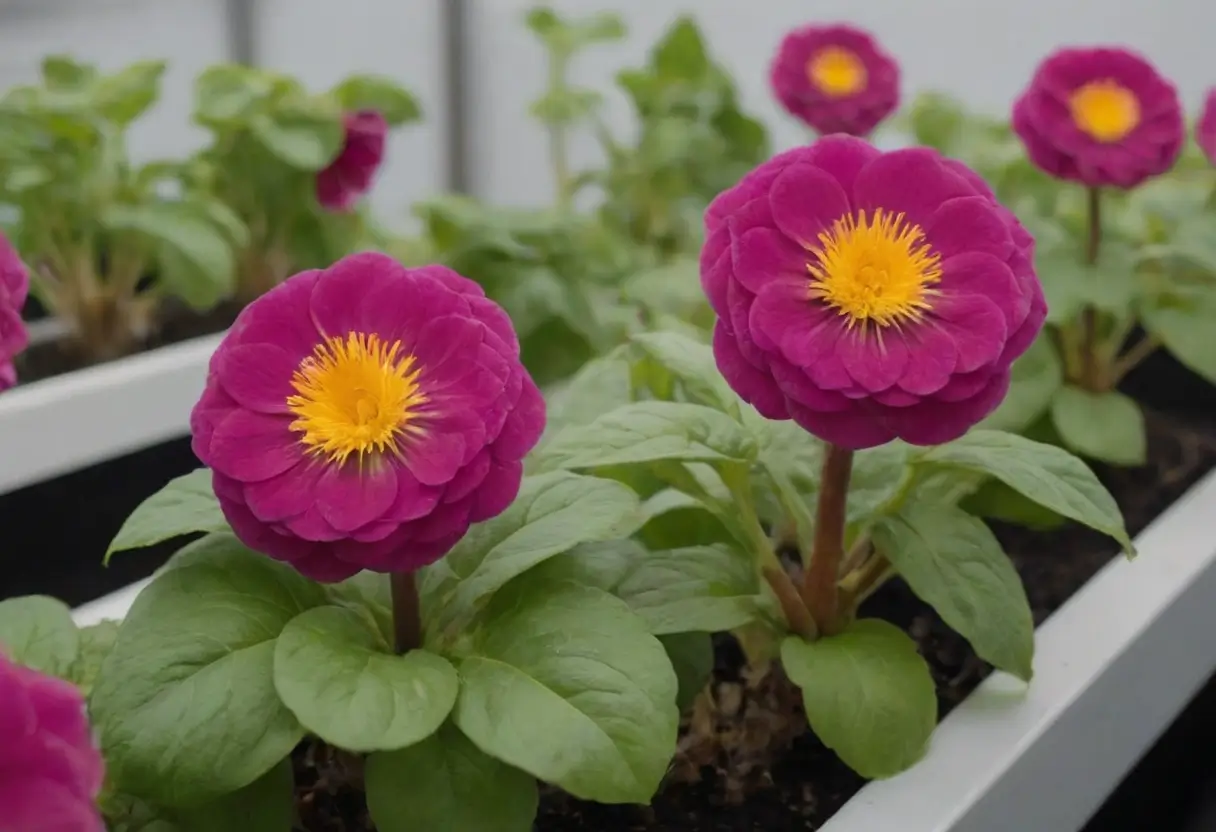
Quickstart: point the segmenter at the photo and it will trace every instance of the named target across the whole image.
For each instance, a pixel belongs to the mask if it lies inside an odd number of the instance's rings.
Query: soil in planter
[[[201,467],[187,439],[178,439],[0,496],[0,529],[3,533],[3,549],[0,553],[0,598],[32,594],[49,594],[75,606],[93,600],[148,576],[183,544],[180,540],[141,550],[116,554],[107,568],[101,564],[107,546],[132,510],[171,479]]]
[[[865,783],[806,730],[798,692],[778,671],[749,676],[734,640],[724,635],[716,640],[717,661],[713,682],[684,720],[679,751],[664,788],[649,807],[599,805],[576,800],[551,787],[544,791],[535,832],[780,832],[818,829]],[[1094,466],[1123,509],[1130,532],[1138,533],[1216,464],[1216,420],[1148,413],[1150,464],[1134,470]],[[994,530],[1013,559],[1026,586],[1037,625],[1042,622],[1117,553],[1108,538],[1073,524],[1047,533],[993,523]],[[886,619],[906,628],[917,642],[935,677],[941,717],[963,700],[992,669],[900,582],[891,582],[867,602],[862,614]],[[315,744],[304,744],[295,755],[300,832],[347,832],[372,829],[359,790],[358,765]]]
[[[137,345],[136,351],[145,351],[222,331],[231,325],[241,308],[235,302],[226,302],[201,315],[179,304],[166,304],[151,336]],[[19,383],[23,384],[77,370],[94,363],[71,340],[63,339],[33,345],[18,356],[16,361]]]

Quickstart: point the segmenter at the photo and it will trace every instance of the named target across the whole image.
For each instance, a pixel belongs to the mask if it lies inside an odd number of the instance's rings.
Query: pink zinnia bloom
[[[378,111],[365,110],[345,115],[345,139],[342,149],[330,165],[318,173],[316,179],[316,194],[319,202],[327,210],[337,212],[349,211],[370,188],[384,157],[388,124]]]
[[[1013,107],[1012,126],[1023,142],[1032,161],[1050,175],[1094,187],[1107,186],[1129,188],[1169,170],[1179,156],[1186,137],[1183,114],[1176,88],[1142,57],[1128,50],[1115,48],[1073,48],[1058,51],[1040,64],[1032,80]]]
[[[475,283],[440,265],[408,270],[384,254],[365,253],[348,256],[326,270],[298,273],[246,307],[213,356],[204,394],[192,413],[193,447],[199,459],[212,468],[214,489],[235,534],[249,547],[290,564],[303,574],[319,581],[340,581],[363,569],[389,573],[417,569],[442,557],[474,523],[498,515],[515,499],[521,481],[523,458],[539,439],[545,420],[544,400],[519,360],[519,345],[508,316]]]
[[[29,285],[28,273],[17,252],[4,236],[0,234],[0,391],[13,387],[16,383],[17,377],[13,362],[14,357],[28,346],[28,333],[21,316],[21,311],[28,295]]]
[[[1196,127],[1196,140],[1203,152],[1212,164],[1216,166],[1216,86],[1207,92],[1203,109]]]
[[[104,763],[93,739],[82,694],[71,684],[13,663],[0,653],[0,828],[29,832],[104,832],[105,827],[94,804],[104,778]]]
[[[868,33],[846,25],[807,26],[790,32],[782,42],[770,70],[771,84],[778,99],[789,112],[822,134],[843,133],[865,137],[895,109],[899,101],[900,70],[895,60],[884,51]]]
[[[791,419],[824,440],[848,448],[867,448],[898,438],[925,446],[955,439],[991,412],[1008,392],[1011,363],[1027,349],[1043,323],[1047,307],[1032,263],[1033,239],[972,170],[925,147],[882,153],[862,139],[837,135],[785,153],[765,163],[715,200],[706,215],[707,238],[701,257],[702,284],[719,318],[712,341],[719,369],[736,392],[769,419]]]

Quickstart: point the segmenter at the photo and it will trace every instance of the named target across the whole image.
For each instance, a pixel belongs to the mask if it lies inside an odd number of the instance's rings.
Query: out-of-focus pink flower
[[[29,289],[29,275],[17,252],[4,236],[0,234],[0,391],[13,387],[18,379],[12,361],[28,344],[28,333],[21,316],[21,311],[27,298]]]
[[[205,390],[191,417],[196,456],[212,468],[215,492],[236,535],[251,548],[288,563],[315,581],[338,581],[364,569],[383,572],[411,571],[441,558],[474,523],[499,514],[514,500],[521,482],[523,457],[538,441],[546,421],[543,398],[519,360],[519,343],[508,316],[477,284],[442,266],[407,269],[383,254],[366,253],[347,256],[327,270],[298,273],[245,308],[213,356]]]
[[[1040,64],[1028,87],[1015,102],[1011,123],[1035,165],[1054,176],[1094,187],[1109,186],[1129,188],[1169,170],[1177,160],[1185,140],[1184,116],[1176,88],[1141,56],[1122,48],[1071,48],[1058,51]]]
[[[868,33],[847,25],[824,26],[809,26],[792,31],[782,41],[770,70],[771,85],[778,99],[789,112],[822,134],[843,133],[865,137],[898,106],[900,73],[899,66]]]
[[[718,319],[712,340],[718,367],[733,389],[768,419],[791,419],[827,442],[858,450],[899,438],[923,446],[955,439],[994,410],[1008,392],[1011,363],[1027,349],[1045,321],[1046,303],[1033,266],[1033,239],[973,171],[927,148],[912,148],[883,153],[862,139],[836,135],[780,155],[763,164],[712,203],[706,215],[707,238],[701,256],[702,283]]]
[[[1211,163],[1216,166],[1216,86],[1207,92],[1203,109],[1196,126],[1196,140],[1202,150]]]
[[[14,663],[0,653],[0,829],[27,832],[104,832],[105,827],[94,804],[104,777],[103,759],[93,740],[82,695],[73,685]]]
[[[316,192],[318,200],[325,209],[335,212],[349,211],[370,189],[384,158],[388,124],[378,111],[365,110],[345,115],[345,142],[338,155],[330,165],[316,175]]]

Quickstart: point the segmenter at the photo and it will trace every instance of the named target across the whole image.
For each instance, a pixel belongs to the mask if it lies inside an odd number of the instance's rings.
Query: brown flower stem
[[[1092,305],[1086,305],[1081,312],[1080,326],[1081,330],[1081,383],[1088,388],[1093,388],[1097,379],[1097,311]],[[1088,230],[1085,257],[1085,263],[1090,266],[1094,266],[1098,260],[1101,238],[1101,198],[1100,189],[1095,186],[1087,189],[1088,221]]]
[[[847,498],[854,451],[828,443],[820,479],[812,558],[805,574],[802,595],[820,631],[831,636],[836,631],[838,622],[838,592],[837,585],[843,552]]]
[[[390,573],[393,624],[395,640],[395,649],[398,654],[404,654],[423,645],[423,632],[419,597],[415,573],[411,571]]]
[[[796,586],[786,571],[778,565],[766,565],[761,568],[761,573],[773,592],[780,606],[791,631],[810,641],[817,636],[817,628],[809,610],[799,594]]]

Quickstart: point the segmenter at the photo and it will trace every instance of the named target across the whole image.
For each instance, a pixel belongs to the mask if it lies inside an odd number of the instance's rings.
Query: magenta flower
[[[960,436],[999,405],[1010,384],[1010,364],[1029,347],[1045,318],[1046,304],[1032,264],[1033,239],[972,170],[925,147],[883,153],[858,137],[832,136],[785,153],[761,165],[711,204],[706,215],[707,239],[701,255],[702,285],[719,317],[712,341],[719,369],[735,391],[769,419],[791,419],[825,441],[860,450],[898,438],[921,445],[942,443]]]
[[[1053,176],[1094,187],[1107,186],[1130,188],[1171,168],[1181,151],[1185,138],[1183,113],[1176,89],[1143,58],[1128,50],[1113,48],[1077,48],[1058,51],[1040,64],[1031,82],[1014,105],[1012,123],[1034,164]]]
[[[73,685],[13,663],[0,653],[0,829],[24,832],[104,832],[105,827],[94,804],[104,778],[104,762],[93,740],[82,695]]]
[[[21,316],[21,311],[28,295],[29,285],[28,273],[17,252],[4,236],[0,234],[0,392],[15,386],[17,378],[13,360],[28,344],[28,333]]]
[[[334,212],[348,212],[370,188],[384,157],[388,124],[378,111],[365,110],[345,115],[344,123],[346,133],[343,148],[330,165],[318,173],[316,179],[316,192],[318,200],[325,209]]]
[[[1207,92],[1203,109],[1196,127],[1196,139],[1205,156],[1216,166],[1216,86]]]
[[[785,109],[821,134],[844,133],[865,137],[895,109],[899,101],[900,70],[898,64],[865,32],[847,25],[809,26],[790,32],[783,40],[771,66],[770,78],[775,94]]]
[[[212,358],[206,390],[192,413],[193,448],[200,459],[212,468],[214,489],[235,534],[249,547],[288,563],[315,581],[338,581],[364,569],[385,572],[413,570],[441,558],[474,523],[499,514],[514,500],[521,482],[523,457],[537,443],[545,422],[544,400],[520,363],[518,342],[509,318],[476,284],[441,266],[406,269],[384,254],[365,253],[345,257],[327,270],[298,273],[245,308]]]

